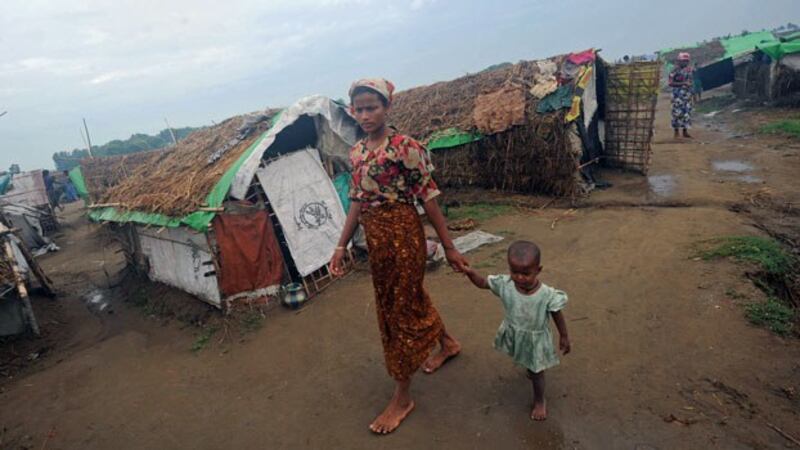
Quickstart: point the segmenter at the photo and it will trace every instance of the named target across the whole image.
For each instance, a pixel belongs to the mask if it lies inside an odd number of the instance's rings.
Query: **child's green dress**
[[[536,373],[559,364],[558,354],[554,345],[551,329],[549,325],[550,313],[563,309],[567,301],[567,295],[563,291],[557,290],[542,283],[537,291],[531,295],[525,295],[518,291],[509,275],[488,276],[488,283],[492,292],[502,300],[505,310],[505,317],[495,337],[494,347],[510,356],[518,364]]]

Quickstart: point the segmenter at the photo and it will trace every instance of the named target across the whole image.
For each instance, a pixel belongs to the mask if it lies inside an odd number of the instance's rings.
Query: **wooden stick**
[[[600,158],[601,157],[597,157],[583,164],[579,165],[577,169],[579,170],[585,167],[594,163],[599,162]]]
[[[13,250],[10,242],[7,237],[4,241],[4,246],[6,255],[12,268],[16,283],[18,292],[23,304],[23,311],[29,326],[35,335],[39,336],[40,334],[39,328],[28,295],[24,280],[15,259]],[[4,225],[0,224],[0,230],[3,230],[7,229]]]
[[[537,209],[541,210],[545,209],[558,199],[556,198],[558,197],[554,197],[540,207]]]
[[[52,282],[35,259],[17,231],[12,230],[20,240],[20,244],[18,246],[20,250],[23,254],[30,268],[39,281],[43,289],[48,296],[55,296],[55,290]]]
[[[88,206],[89,209],[99,208],[114,207],[119,207],[124,205],[121,203],[101,203],[99,204],[93,204]]]
[[[224,212],[224,207],[201,207],[197,209],[197,211],[208,212]]]
[[[792,442],[799,447],[800,447],[800,440],[787,433],[772,423],[766,422],[767,425],[775,431],[786,439]]]

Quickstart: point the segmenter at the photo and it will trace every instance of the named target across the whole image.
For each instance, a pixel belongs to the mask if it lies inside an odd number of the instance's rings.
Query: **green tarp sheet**
[[[763,52],[775,60],[779,60],[785,56],[791,54],[800,53],[800,40],[790,41],[791,42],[776,43],[765,45],[759,45],[758,48]]]
[[[430,150],[449,148],[459,146],[479,140],[483,138],[482,134],[475,132],[465,132],[454,128],[450,128],[433,134],[427,141],[426,148]]]
[[[352,176],[349,172],[342,172],[334,178],[333,183],[342,204],[344,212],[347,214],[350,208],[351,201],[349,193]]]
[[[82,172],[80,166],[76,166],[68,172],[69,178],[75,187],[78,194],[84,201],[88,201],[89,195]]]
[[[7,174],[7,175],[0,176],[0,195],[4,195],[6,192],[11,183],[12,176],[11,174]]]
[[[753,32],[743,36],[737,36],[726,39],[721,39],[720,42],[725,50],[725,54],[723,58],[731,57],[735,57],[741,54],[753,51],[760,44],[769,44],[778,42],[774,35],[770,31]]]
[[[180,218],[176,218],[159,214],[134,211],[118,211],[115,207],[93,209],[88,216],[94,221],[133,222],[148,225],[152,225],[168,227],[188,226],[198,231],[205,231],[215,216],[215,212],[197,211]],[[207,196],[206,203],[209,208],[220,208],[225,199],[236,174],[243,163],[268,134],[269,130],[265,132],[248,147],[234,164],[226,171]],[[272,118],[270,130],[280,118],[281,112]]]
[[[537,106],[537,112],[541,114],[571,107],[573,95],[572,88],[570,85],[562,85],[555,91],[549,94],[540,100]]]

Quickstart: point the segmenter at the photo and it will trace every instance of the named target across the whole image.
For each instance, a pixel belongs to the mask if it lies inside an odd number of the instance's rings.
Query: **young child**
[[[567,302],[567,295],[540,282],[538,276],[542,269],[540,262],[540,250],[536,244],[526,241],[516,241],[508,248],[508,260],[510,275],[500,275],[485,277],[468,267],[465,272],[474,285],[482,289],[489,289],[502,300],[505,311],[505,317],[496,335],[494,344],[495,348],[509,355],[518,364],[528,369],[528,377],[532,380],[534,403],[530,418],[539,421],[545,420],[547,415],[544,394],[545,384],[544,371],[559,364],[558,356],[553,344],[552,334],[549,325],[551,315],[560,334],[559,347],[564,356],[570,352],[571,347],[562,310]]]

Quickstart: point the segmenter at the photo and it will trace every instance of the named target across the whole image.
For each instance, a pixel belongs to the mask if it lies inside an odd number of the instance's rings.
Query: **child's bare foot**
[[[530,416],[532,420],[537,421],[543,421],[547,419],[546,402],[542,402],[540,403],[535,403]]]
[[[389,404],[386,408],[369,426],[370,430],[377,434],[389,434],[398,428],[401,423],[410,413],[415,408],[415,404],[412,399],[404,403],[396,398],[392,398]]]
[[[460,343],[450,336],[448,335],[442,339],[440,350],[429,358],[422,366],[423,371],[427,374],[432,374],[448,361],[456,356],[460,353],[461,349]]]

